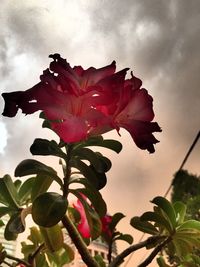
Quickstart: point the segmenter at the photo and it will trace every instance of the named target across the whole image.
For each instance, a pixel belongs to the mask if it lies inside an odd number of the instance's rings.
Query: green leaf
[[[99,136],[95,136],[91,137],[87,140],[82,142],[77,143],[75,146],[75,148],[81,147],[92,146],[96,146],[97,143],[98,145],[98,143],[103,141],[103,137],[101,135]]]
[[[14,185],[15,185],[17,191],[18,191],[22,183],[22,181],[18,179],[14,181]]]
[[[21,177],[28,175],[37,174],[45,174],[52,177],[61,187],[62,189],[63,185],[62,180],[58,177],[56,171],[52,168],[36,160],[30,159],[26,159],[28,160],[24,160],[16,167],[15,172],[15,176],[18,177],[18,176]]]
[[[163,216],[158,213],[154,212],[145,212],[140,218],[141,221],[148,221],[155,222],[158,226],[168,230],[169,232],[173,232],[173,227],[172,229],[171,225],[167,219],[166,220],[164,216]]]
[[[56,193],[51,192],[47,192],[40,195],[34,200],[32,208],[32,215],[34,222],[40,226],[47,227],[51,227],[55,225],[62,220],[66,212],[68,204],[67,199],[60,195]]]
[[[110,149],[118,153],[122,150],[122,144],[118,141],[109,139],[105,140],[104,140],[102,136],[95,136],[97,137],[92,137],[87,140],[83,142],[79,143],[78,144],[76,147],[83,147],[94,146],[98,146]]]
[[[140,218],[141,217],[133,217],[130,222],[131,226],[138,230],[151,235],[158,235],[159,233],[155,226],[150,223],[145,221],[141,221]]]
[[[70,184],[77,183],[84,185],[85,189],[84,188],[80,188],[72,190],[71,193],[75,192],[74,191],[74,190],[85,195],[91,202],[93,206],[99,215],[101,217],[102,217],[106,214],[107,210],[106,204],[101,195],[99,191],[94,188],[89,182],[87,179],[83,178],[76,178],[72,180],[71,179]],[[77,194],[76,195],[77,197]]]
[[[102,226],[100,218],[94,209],[88,204],[87,200],[85,200],[79,193],[79,195],[78,197],[82,204],[85,212],[88,224],[89,224],[90,232],[92,240],[94,240],[98,238],[101,234]]]
[[[31,193],[31,198],[33,202],[40,194],[44,193],[48,190],[54,179],[53,179],[51,175],[45,174],[38,174],[34,179],[34,184],[33,182]]]
[[[170,265],[166,264],[164,259],[161,255],[160,257],[156,259],[159,266],[160,267],[172,267]]]
[[[40,231],[37,227],[34,226],[30,228],[30,236],[29,234],[28,238],[35,246],[36,247],[40,246],[38,245],[42,243],[43,243],[43,239],[42,235]]]
[[[102,161],[102,163],[104,167],[102,168],[104,168],[104,172],[108,172],[110,170],[112,166],[112,162],[106,157],[101,154],[102,153],[97,152],[96,153],[101,161]]]
[[[94,256],[94,258],[98,264],[99,267],[106,267],[106,265],[101,255],[98,254]]]
[[[60,226],[57,224],[51,227],[46,228],[44,227],[40,227],[40,230],[44,239],[46,247],[48,248],[50,252],[54,252],[59,250],[63,247],[64,241],[63,237],[63,233]]]
[[[112,233],[113,232],[114,232],[115,229],[117,224],[118,224],[121,219],[125,217],[125,215],[119,212],[120,213],[116,213],[112,216],[112,220],[109,226],[109,227]]]
[[[105,173],[100,173],[96,171],[92,165],[88,167],[94,172],[95,176],[97,178],[97,182],[96,189],[98,190],[102,190],[100,189],[104,188],[107,183],[107,177]]]
[[[189,229],[193,229],[199,232],[200,232],[200,221],[193,220],[189,220],[187,221],[182,223],[177,229],[177,231],[184,230],[182,229],[186,230]]]
[[[82,188],[76,190],[78,191],[86,196],[90,200],[92,205],[97,213],[98,213],[101,218],[105,216],[107,211],[107,207],[105,202],[102,197],[100,193],[96,190],[93,191],[88,189],[88,188]]]
[[[23,232],[25,230],[25,226],[22,221],[21,218],[21,213],[14,213],[10,218],[5,228],[4,235],[5,239],[8,240],[16,240],[18,234]]]
[[[133,237],[132,236],[128,234],[123,234],[121,233],[113,239],[116,241],[117,240],[121,240],[125,241],[129,244],[131,245],[133,242]]]
[[[37,255],[35,259],[35,264],[36,266],[49,267],[57,267],[57,265],[53,265],[52,262],[49,262],[49,258],[47,257],[47,253],[43,254],[45,253],[40,254],[42,253],[38,254]]]
[[[63,244],[63,247],[59,250],[52,253],[48,253],[48,258],[52,261],[51,265],[52,267],[53,263],[57,264],[54,266],[63,266],[72,261],[73,261],[74,257],[74,251],[69,245],[65,244]]]
[[[162,209],[162,210],[165,214],[170,223],[171,223],[173,229],[174,228],[176,227],[176,214],[172,204],[165,198],[163,197],[157,196],[159,197],[155,197],[151,202],[155,204]]]
[[[78,159],[75,160],[71,162],[71,167],[74,167],[78,169],[82,174],[85,178],[87,178],[90,183],[97,189],[99,189],[99,184],[100,184],[98,176],[97,178],[97,173],[95,173],[94,169],[93,169],[85,163],[82,161]],[[101,173],[101,177],[102,179],[102,175]]]
[[[24,232],[25,228],[25,225],[21,218],[21,212],[18,213],[14,214],[13,214],[10,219],[7,225],[8,225],[8,229],[10,232],[18,234]]]
[[[16,187],[15,186],[10,176],[8,175],[6,175],[2,178],[0,178],[0,195],[1,195],[0,199],[2,203],[14,209],[19,209],[19,204]]]
[[[176,234],[174,238],[177,239],[181,239],[186,241],[190,243],[192,247],[200,248],[200,242],[199,235],[196,233],[187,233],[180,232],[176,233]]]
[[[63,246],[64,252],[61,257],[62,259],[64,264],[69,263],[74,260],[75,254],[74,256],[74,251],[68,244],[64,243]]]
[[[104,168],[105,166],[102,161],[101,161],[99,157],[95,152],[88,148],[77,148],[79,149],[74,149],[72,153],[72,156],[77,157],[77,156],[82,160],[88,160],[92,166],[93,166],[96,171],[101,173],[104,172]]]
[[[14,211],[12,210],[14,209],[7,207],[0,207],[0,218],[7,214],[8,214]]]
[[[60,149],[57,143],[53,140],[50,141],[46,139],[36,138],[38,139],[35,139],[33,144],[32,144],[30,148],[30,153],[31,151],[32,155],[51,155],[63,158],[65,159],[66,157],[65,153]]]
[[[186,213],[186,205],[183,203],[179,201],[178,201],[174,203],[173,206],[176,213],[176,216],[178,224],[183,223],[184,221],[184,220]]]
[[[21,242],[21,251],[24,255],[25,259],[27,259],[29,255],[33,253],[34,252],[36,248],[35,245],[30,244],[32,245],[28,245],[24,242]]]
[[[179,258],[182,259],[189,253],[192,252],[193,248],[193,247],[190,242],[189,242],[186,240],[177,238],[173,240],[173,245],[174,243],[176,253]]]
[[[112,150],[116,152],[116,153],[120,153],[120,152],[122,149],[122,145],[119,141],[113,140],[106,139],[108,140],[103,140],[101,144],[98,144],[101,146]]]
[[[22,205],[24,204],[28,204],[26,203],[29,199],[30,200],[31,193],[35,178],[33,177],[28,179],[21,185],[20,189],[19,187],[18,195],[20,200],[20,204]]]

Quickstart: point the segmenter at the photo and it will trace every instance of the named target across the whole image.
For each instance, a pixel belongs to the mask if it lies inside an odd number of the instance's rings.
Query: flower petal
[[[132,95],[127,104],[127,105],[118,116],[118,119],[116,120],[123,121],[129,120],[146,121],[152,121],[154,117],[154,115],[152,105],[153,100],[152,98],[145,89],[141,89],[139,90],[135,90]]]
[[[138,147],[144,150],[146,149],[151,153],[155,152],[154,145],[155,144],[159,142],[152,134],[154,132],[160,132],[162,131],[158,124],[155,122],[134,121],[128,121],[130,122],[122,125],[120,125],[120,126],[126,129],[131,135],[134,141]]]
[[[81,219],[77,227],[79,232],[83,237],[84,238],[89,238],[91,237],[89,224],[88,223],[84,208],[80,200],[76,200],[78,201],[75,203],[73,203],[74,208],[80,213]]]
[[[86,123],[84,119],[79,117],[71,116],[72,117],[64,118],[66,119],[62,122],[57,122],[59,123],[52,122],[51,125],[52,129],[57,133],[64,142],[69,143],[78,142],[87,138],[88,130],[87,124]]]

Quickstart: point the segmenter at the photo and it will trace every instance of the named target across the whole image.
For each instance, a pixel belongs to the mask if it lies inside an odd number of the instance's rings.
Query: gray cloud
[[[14,4],[10,2],[1,0],[0,20],[2,30],[0,36],[0,91],[26,90],[37,82],[42,71],[48,66],[50,53],[58,52],[67,57],[72,65],[79,64],[86,66],[99,66],[110,63],[115,58],[119,68],[129,67],[134,70],[135,75],[142,78],[144,85],[154,97],[156,119],[163,128],[163,132],[156,137],[161,141],[156,147],[156,153],[150,156],[143,151],[139,151],[134,145],[129,135],[123,131],[120,139],[124,145],[124,149],[121,155],[108,154],[113,159],[113,170],[109,173],[108,186],[103,193],[108,202],[111,212],[120,210],[129,216],[138,215],[146,209],[151,207],[148,201],[156,195],[163,194],[167,188],[174,173],[179,166],[188,148],[200,127],[200,107],[199,103],[200,97],[200,52],[199,48],[200,38],[200,2],[196,0],[150,0],[135,1],[137,0],[71,1],[39,1],[18,1]],[[39,122],[36,115],[31,119],[20,114],[15,119],[1,118],[8,131],[8,142],[4,155],[0,155],[0,170],[12,172],[16,164],[25,157],[29,157],[28,149],[35,137],[50,135],[38,127]],[[192,172],[199,173],[199,153],[200,145],[198,144],[186,166]],[[108,133],[109,137],[118,138],[116,132]],[[3,109],[3,102],[0,98],[0,103]],[[126,231],[126,226],[121,227]],[[123,202],[119,197],[123,196]]]
[[[191,136],[200,128],[200,122],[199,118],[200,108],[199,102],[200,96],[200,90],[197,89],[200,85],[200,77],[198,74],[200,67],[200,54],[199,50],[200,36],[200,28],[198,27],[200,19],[200,5],[198,0],[189,1],[185,0],[181,1],[159,1],[155,0],[151,1],[144,0],[142,1],[101,1],[98,5],[90,7],[92,10],[90,14],[93,22],[93,30],[98,32],[99,38],[103,38],[109,42],[107,54],[115,58],[119,58],[121,64],[127,64],[135,69],[136,74],[144,77],[145,83],[149,90],[153,89],[153,95],[157,98],[161,99],[160,103],[155,103],[164,114],[160,114],[162,127],[165,132],[165,121],[171,124],[171,136],[177,133],[174,141],[191,142]],[[193,127],[188,127],[189,122]],[[178,129],[181,129],[181,135]]]

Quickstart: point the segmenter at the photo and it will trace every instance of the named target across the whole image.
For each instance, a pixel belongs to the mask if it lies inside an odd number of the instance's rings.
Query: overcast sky
[[[80,65],[86,68],[90,66],[101,67],[116,60],[118,69],[129,67],[133,70],[134,74],[142,79],[143,85],[154,98],[155,119],[163,129],[162,133],[156,134],[156,138],[161,141],[156,146],[156,151],[153,155],[138,149],[135,145],[127,132],[121,130],[122,138],[118,137],[116,132],[110,133],[106,136],[116,138],[122,142],[124,147],[123,152],[119,155],[108,153],[113,159],[113,167],[108,176],[108,185],[102,192],[111,213],[120,211],[128,216],[121,226],[121,231],[131,231],[128,226],[129,220],[132,216],[139,215],[147,209],[151,209],[149,202],[155,195],[163,195],[170,184],[173,175],[180,165],[188,149],[200,128],[200,0],[105,0],[80,0],[16,1],[0,0],[0,93],[18,90],[26,90],[39,81],[39,76],[49,63],[48,55],[55,52],[59,53],[70,62],[71,66]],[[38,114],[31,117],[19,114],[13,119],[0,117],[0,174],[8,173],[12,174],[16,165],[22,160],[30,157],[29,148],[36,137],[47,137],[52,138],[47,130],[41,129],[41,122],[38,118]],[[200,141],[195,148],[185,167],[194,174],[200,174],[200,164],[199,160],[200,146]],[[142,259],[135,255],[128,266],[133,266]],[[1,112],[3,108],[3,101],[1,97],[0,102]],[[140,237],[136,234],[135,242]],[[53,164],[50,158],[48,163]]]

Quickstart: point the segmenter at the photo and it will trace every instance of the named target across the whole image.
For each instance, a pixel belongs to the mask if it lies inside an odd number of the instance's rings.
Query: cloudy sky
[[[0,21],[1,25],[0,40],[0,93],[18,90],[26,90],[39,81],[39,76],[49,63],[48,55],[55,52],[59,53],[70,62],[71,66],[80,65],[86,68],[90,66],[99,67],[109,64],[116,59],[118,70],[129,66],[133,70],[134,74],[143,80],[143,85],[154,98],[155,120],[159,122],[164,132],[155,135],[160,142],[156,147],[156,152],[153,154],[137,149],[127,132],[121,130],[121,138],[113,131],[106,136],[116,138],[123,143],[124,148],[122,154],[106,153],[113,159],[113,167],[109,174],[108,185],[102,192],[111,213],[120,211],[127,215],[127,219],[121,224],[120,229],[125,232],[133,232],[128,225],[131,217],[140,214],[151,207],[150,200],[157,195],[163,195],[170,184],[173,175],[180,165],[188,149],[200,128],[200,36],[200,0],[194,0],[95,0],[91,1],[87,0],[47,0],[34,1],[0,0]],[[30,157],[29,148],[35,137],[47,137],[52,138],[47,130],[42,130],[40,121],[37,114],[31,117],[19,115],[14,119],[0,117],[0,175],[7,173],[13,174],[15,166],[22,160]],[[200,141],[196,146],[185,167],[192,173],[200,174],[199,160],[200,146]],[[135,255],[127,266],[135,265],[142,260],[140,256]],[[0,99],[1,112],[3,109],[3,98]],[[136,243],[140,236],[134,232]],[[50,164],[58,164],[48,158]]]

